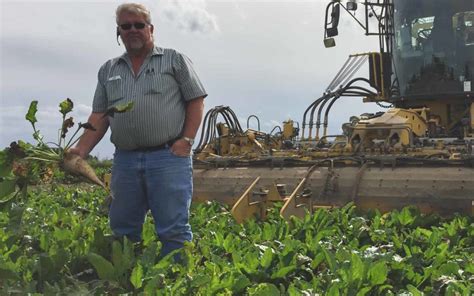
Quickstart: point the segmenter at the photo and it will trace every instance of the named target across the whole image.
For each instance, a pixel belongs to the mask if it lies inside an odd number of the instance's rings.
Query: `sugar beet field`
[[[142,295],[472,295],[474,291],[474,220],[472,215],[444,217],[422,214],[415,208],[408,207],[383,214],[375,210],[362,213],[351,203],[340,209],[320,209],[302,219],[293,218],[287,221],[279,216],[279,205],[271,209],[265,221],[248,220],[243,224],[236,223],[227,206],[212,202],[192,205],[190,222],[194,233],[194,240],[182,249],[164,257],[160,256],[161,245],[155,234],[152,218],[148,216],[144,224],[141,242],[135,243],[113,237],[108,224],[108,191],[103,187],[86,183],[64,171],[68,167],[67,150],[74,145],[79,130],[94,128],[81,123],[67,141],[66,134],[74,125],[73,119],[65,115],[72,111],[73,103],[68,99],[58,105],[63,116],[58,142],[51,148],[36,128],[37,101],[33,101],[25,117],[33,127],[33,137],[38,143],[34,145],[21,141],[14,142],[0,153],[0,295],[117,295],[121,294]],[[93,173],[92,181],[101,185],[105,173],[110,172],[111,162],[89,158],[87,174]],[[131,106],[125,106],[112,112],[124,112]],[[174,260],[176,255],[182,258],[178,264]]]
[[[226,207],[216,203],[197,204],[193,205],[191,222],[195,236],[194,241],[181,251],[183,264],[175,264],[171,255],[160,259],[160,244],[155,236],[152,218],[148,216],[143,229],[143,241],[137,244],[113,239],[108,225],[107,208],[104,203],[107,192],[100,187],[83,183],[63,184],[74,180],[55,171],[49,182],[35,186],[29,186],[26,192],[3,196],[0,215],[0,295],[22,295],[29,293],[77,295],[115,295],[123,293],[150,295],[471,295],[474,291],[474,225],[472,217],[455,215],[449,218],[421,214],[413,207],[385,214],[374,212],[360,214],[353,205],[333,210],[319,210],[301,220],[295,219],[287,222],[278,216],[278,209],[272,209],[266,222],[251,220],[241,225],[236,223]]]

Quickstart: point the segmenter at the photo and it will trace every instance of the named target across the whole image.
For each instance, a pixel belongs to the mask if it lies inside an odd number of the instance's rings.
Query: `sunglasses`
[[[131,23],[127,23],[119,25],[122,30],[130,30],[132,27],[132,25],[135,29],[140,30],[144,28],[145,28],[146,24],[141,22],[136,22],[132,24]]]

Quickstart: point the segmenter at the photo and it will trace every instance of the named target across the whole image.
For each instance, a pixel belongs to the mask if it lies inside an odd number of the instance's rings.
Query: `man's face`
[[[140,51],[146,49],[153,43],[152,35],[153,31],[153,26],[146,23],[145,19],[143,16],[127,12],[123,12],[119,18],[119,29],[121,38],[125,45],[128,51]],[[140,29],[136,26],[140,27],[140,24],[145,24],[144,28]]]

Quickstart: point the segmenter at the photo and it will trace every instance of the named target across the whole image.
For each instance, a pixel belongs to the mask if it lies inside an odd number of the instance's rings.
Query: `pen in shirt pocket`
[[[145,73],[147,75],[154,75],[155,73],[155,72],[154,68],[148,68]]]

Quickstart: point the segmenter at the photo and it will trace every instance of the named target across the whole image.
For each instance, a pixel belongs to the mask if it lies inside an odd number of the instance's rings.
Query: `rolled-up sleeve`
[[[173,60],[173,67],[175,78],[178,83],[181,93],[185,101],[189,101],[196,98],[201,97],[206,97],[207,94],[196,72],[190,59],[184,55],[176,51]]]
[[[105,74],[105,70],[106,64],[105,64],[99,69],[98,76],[98,80],[97,85],[94,96],[92,107],[92,112],[97,113],[101,113],[106,112],[108,106],[107,103],[107,96],[105,88],[105,81],[106,79]]]

